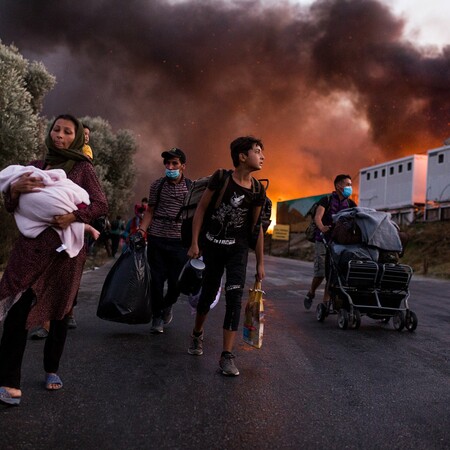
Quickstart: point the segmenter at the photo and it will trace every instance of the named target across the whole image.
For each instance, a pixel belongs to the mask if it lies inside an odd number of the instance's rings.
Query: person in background
[[[84,144],[82,150],[83,154],[93,161],[93,152],[91,146],[89,145],[91,128],[87,125],[83,123],[84,139]],[[31,339],[39,339],[47,337],[48,333],[48,329],[45,325],[43,328],[39,328],[31,333]],[[73,329],[77,328],[77,323],[75,319],[75,316],[73,307],[69,313],[67,320],[69,329]],[[88,243],[88,250],[92,245],[92,249],[95,245],[95,242],[100,236],[94,239],[90,235]],[[74,302],[74,306],[77,304],[77,296]]]
[[[120,215],[117,215],[115,219],[111,222],[111,229],[110,233],[111,239],[111,245],[112,257],[115,258],[118,250],[122,233],[125,231],[125,226],[123,221]]]
[[[90,158],[92,161],[93,159],[93,153],[92,149],[89,144],[90,138],[90,131],[91,131],[90,127],[84,124],[83,123],[84,137],[84,143],[82,151],[83,151],[83,154]]]
[[[129,220],[125,226],[124,230],[121,235],[124,240],[124,244],[122,247],[122,253],[127,249],[129,244],[130,238],[133,234],[137,233],[141,226],[145,211],[145,207],[141,204],[135,204],[134,211],[135,215]]]
[[[4,319],[2,339],[0,345],[0,405],[18,405],[21,400],[21,368],[27,340],[28,329],[50,320],[49,334],[44,345],[44,387],[49,390],[60,390],[63,385],[61,378],[57,374],[67,335],[67,315],[71,309],[79,287],[82,273],[86,258],[86,247],[82,248],[78,255],[72,258],[65,252],[57,252],[61,245],[61,240],[54,227],[64,229],[74,222],[90,223],[94,218],[106,214],[108,209],[107,201],[90,159],[83,154],[84,136],[82,123],[71,115],[63,114],[55,119],[46,138],[47,155],[44,160],[32,162],[29,164],[44,170],[59,168],[65,171],[68,178],[88,192],[91,203],[85,208],[66,214],[55,216],[52,224],[36,237],[32,239],[19,235],[8,260],[8,264],[0,282],[0,320]],[[20,196],[45,187],[40,177],[23,174],[4,195],[6,209],[13,214],[18,205]]]
[[[328,241],[330,237],[333,223],[332,216],[342,210],[348,208],[357,206],[355,202],[349,198],[352,194],[352,181],[350,175],[344,174],[340,174],[335,177],[334,184],[335,189],[330,196],[325,196],[320,199],[315,215],[314,220],[317,228],[315,238],[315,242],[314,273],[310,288],[304,300],[304,305],[306,309],[310,309],[317,289],[325,278],[326,270],[326,249],[322,235]],[[329,300],[329,296],[328,291],[325,286],[323,299],[323,303],[327,304]]]

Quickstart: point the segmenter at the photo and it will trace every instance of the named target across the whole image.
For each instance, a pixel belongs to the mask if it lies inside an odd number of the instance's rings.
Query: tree
[[[0,168],[13,164],[25,163],[36,157],[39,149],[39,144],[43,139],[43,123],[39,115],[42,105],[42,101],[46,93],[54,87],[55,77],[49,73],[41,63],[30,63],[20,55],[16,47],[3,45],[0,40]]]
[[[17,48],[13,46],[4,46],[0,40],[0,170],[7,165],[25,163],[36,157],[39,150],[39,144],[43,139],[43,126],[44,122],[39,115],[42,105],[42,100],[47,92],[52,89],[55,83],[55,77],[48,73],[41,63],[30,63],[20,55]],[[12,216],[8,214],[2,206],[2,200],[0,195],[0,243],[0,264],[6,260],[17,232]]]

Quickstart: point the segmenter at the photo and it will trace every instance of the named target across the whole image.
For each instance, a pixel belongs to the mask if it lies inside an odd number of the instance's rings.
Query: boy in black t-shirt
[[[198,205],[193,220],[192,243],[188,253],[189,257],[196,258],[200,257],[199,240],[200,231],[203,227],[205,234],[202,250],[203,258],[206,266],[203,278],[202,290],[198,305],[191,345],[187,351],[193,355],[203,355],[203,328],[210,307],[216,296],[224,270],[226,270],[226,282],[225,286],[226,310],[223,327],[223,350],[219,364],[221,370],[224,375],[236,376],[240,374],[234,363],[233,347],[239,323],[242,298],[245,283],[250,234],[258,221],[265,198],[265,192],[260,183],[258,193],[253,189],[252,172],[260,170],[264,161],[263,146],[261,141],[250,136],[236,138],[230,145],[232,159],[235,170],[230,174],[226,186],[219,170],[214,173]],[[261,227],[255,250],[257,263],[256,270],[256,278],[261,281],[264,277],[263,246],[263,233]],[[223,194],[218,208],[210,209],[219,193]]]

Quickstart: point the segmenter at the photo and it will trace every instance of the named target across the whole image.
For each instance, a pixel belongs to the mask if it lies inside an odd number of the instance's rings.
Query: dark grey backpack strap
[[[228,171],[223,169],[219,169],[220,171],[220,179],[223,184],[219,192],[219,194],[215,203],[215,210],[219,207],[226,189],[228,185],[230,178],[232,175],[233,171]]]

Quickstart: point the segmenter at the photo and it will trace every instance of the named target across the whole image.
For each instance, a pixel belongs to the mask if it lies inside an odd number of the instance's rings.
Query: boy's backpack
[[[306,215],[306,217],[311,216],[311,220],[310,223],[305,231],[306,239],[311,242],[315,242],[315,239],[317,227],[314,221],[315,215],[320,201],[325,197],[321,197],[318,201],[313,204],[309,210]],[[331,198],[331,194],[327,194],[329,195],[326,195],[327,199],[327,207],[324,209],[328,209],[330,202]]]
[[[266,233],[271,223],[272,201],[267,195],[267,191],[269,184],[269,179],[258,179],[259,185],[259,189],[255,190],[254,194],[258,194],[260,190],[260,186],[262,182],[266,182],[265,189],[266,193],[264,205],[262,206],[260,215],[252,231],[249,244],[250,248],[254,250],[256,246],[257,240],[259,235],[260,227],[262,227],[264,235]]]
[[[267,231],[271,223],[272,203],[271,199],[266,195],[265,200],[261,213],[261,225],[263,229],[263,230],[264,235]]]
[[[177,220],[182,219],[181,230],[181,239],[184,247],[189,248],[191,244],[192,236],[192,223],[196,208],[202,196],[208,185],[211,175],[197,179],[191,183],[183,204],[177,216]],[[219,206],[231,175],[233,171],[231,170],[220,169],[220,180],[221,188],[217,190],[211,202],[212,205],[216,208]]]

